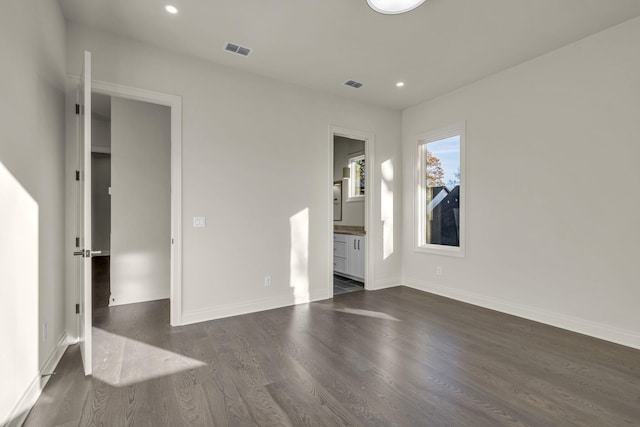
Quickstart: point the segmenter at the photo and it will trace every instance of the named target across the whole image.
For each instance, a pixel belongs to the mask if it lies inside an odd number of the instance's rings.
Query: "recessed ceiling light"
[[[166,5],[165,8],[166,11],[171,14],[176,14],[178,13],[178,9],[175,6],[171,5]]]
[[[405,84],[404,82],[400,81],[401,82],[397,82],[396,85],[399,88],[403,87]]]
[[[399,14],[411,11],[421,5],[425,0],[367,0],[368,5],[375,11],[382,14]]]

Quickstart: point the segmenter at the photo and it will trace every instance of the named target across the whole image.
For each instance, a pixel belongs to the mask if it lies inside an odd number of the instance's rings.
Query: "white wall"
[[[111,135],[110,137],[111,127],[110,120],[107,120],[99,118],[92,118],[91,130],[92,132],[91,139],[92,147],[99,147],[102,149],[106,149],[110,147]]]
[[[468,86],[435,100],[406,110],[403,115],[404,153],[404,196],[403,281],[409,285],[640,348],[640,288],[638,281],[637,245],[640,240],[640,199],[636,195],[640,174],[640,104],[638,94],[640,86],[640,18],[628,22]],[[413,208],[415,135],[462,120],[467,120],[467,254],[465,258],[443,257],[413,252]],[[437,264],[443,267],[443,276],[435,275]]]
[[[111,101],[111,145],[112,149],[111,164],[112,171],[111,220],[111,294],[110,305],[114,305],[168,298],[170,289],[170,260],[171,218],[170,211],[171,195],[170,191],[171,165],[170,158],[171,138],[170,111],[168,107],[114,97]]]
[[[79,74],[81,51],[87,49],[93,52],[93,71],[96,79],[183,96],[183,166],[184,308],[187,322],[292,303],[304,299],[295,297],[290,277],[307,277],[309,299],[328,298],[330,281],[328,235],[332,227],[329,125],[375,132],[375,155],[378,180],[370,185],[376,205],[369,237],[373,239],[376,287],[399,283],[400,267],[398,248],[383,260],[379,169],[384,161],[392,162],[397,171],[400,167],[401,114],[392,110],[368,106],[180,55],[118,37],[68,24],[68,72]],[[292,239],[292,226],[307,211],[308,217],[307,244],[292,248],[292,242],[306,242],[304,238]],[[293,271],[292,256],[297,251],[308,256],[305,272]],[[207,228],[191,228],[193,216],[207,216]],[[399,241],[399,197],[390,211],[396,214],[395,242]],[[264,288],[264,275],[273,275],[273,286]]]
[[[92,179],[92,192],[91,196],[92,208],[91,212],[92,216],[92,251],[102,251],[104,255],[109,253],[110,249],[111,219],[111,197],[109,194],[109,188],[111,184],[111,155],[107,153],[92,153],[91,157],[92,161],[91,169]]]
[[[360,141],[344,137],[336,136],[334,139],[334,174],[333,181],[342,181],[342,221],[334,221],[334,225],[353,226],[364,226],[365,212],[365,203],[363,199],[347,202],[348,197],[349,183],[349,179],[343,179],[343,168],[348,166],[348,158],[357,153],[364,154],[364,141]],[[365,175],[365,185],[367,184]],[[365,167],[365,173],[366,175],[366,165]]]
[[[0,72],[0,190],[0,297],[3,307],[0,311],[0,341],[4,344],[0,355],[0,424],[23,414],[40,385],[40,370],[57,350],[57,344],[64,334],[64,284],[63,253],[64,213],[64,123],[65,23],[57,2],[33,0],[3,3],[3,10],[0,16],[0,57],[4,59]],[[46,322],[47,334],[43,336],[42,327]]]

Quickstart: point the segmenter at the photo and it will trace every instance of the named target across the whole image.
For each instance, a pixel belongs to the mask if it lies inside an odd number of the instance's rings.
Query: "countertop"
[[[362,236],[366,235],[366,231],[365,231],[364,227],[354,226],[334,226],[334,233],[338,234],[355,235]]]

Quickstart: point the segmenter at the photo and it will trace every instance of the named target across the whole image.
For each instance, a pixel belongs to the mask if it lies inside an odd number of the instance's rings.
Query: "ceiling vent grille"
[[[349,80],[345,82],[344,85],[347,86],[358,89],[359,87],[360,89],[363,85],[363,83],[357,82],[353,80]]]
[[[241,55],[246,57],[250,54],[252,50],[249,48],[241,46],[231,43],[227,42],[225,46],[224,50]]]

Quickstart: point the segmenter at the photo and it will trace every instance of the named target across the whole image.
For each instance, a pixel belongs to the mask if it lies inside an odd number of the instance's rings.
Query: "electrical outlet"
[[[193,227],[195,228],[199,228],[206,227],[206,217],[193,217]]]
[[[437,266],[436,269],[436,274],[438,275],[442,275],[443,273],[442,268],[441,266]]]
[[[267,287],[271,286],[272,281],[272,277],[270,275],[266,275],[264,279],[264,286]]]
[[[42,327],[42,341],[46,341],[47,339],[47,322],[43,322]]]

